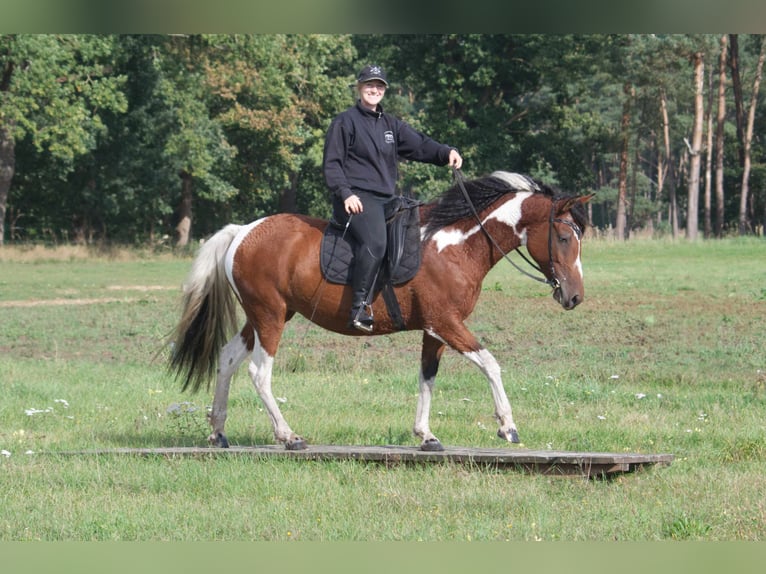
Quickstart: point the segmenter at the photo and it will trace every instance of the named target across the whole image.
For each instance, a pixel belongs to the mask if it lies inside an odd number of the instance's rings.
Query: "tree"
[[[744,135],[743,150],[743,169],[739,213],[738,224],[739,234],[743,235],[747,233],[749,229],[749,225],[747,213],[749,194],[749,182],[751,166],[751,150],[753,135],[753,129],[755,118],[755,112],[764,63],[766,59],[766,36],[761,36],[760,41],[760,54],[756,66],[747,120],[746,130]]]
[[[738,34],[729,34],[729,41],[730,46],[729,55],[729,63],[731,71],[732,83],[734,98],[737,140],[740,146],[739,151],[740,164],[744,165],[744,151],[743,147],[745,127],[744,99],[741,80],[739,45],[739,38]]]
[[[668,113],[667,98],[664,90],[661,90],[660,97],[660,111],[662,119],[663,146],[662,163],[663,166],[662,173],[667,175],[667,181],[669,181],[669,217],[671,225],[672,236],[675,238],[679,236],[679,229],[678,210],[676,188],[676,170],[674,166],[674,159],[672,155],[672,148],[670,138],[670,125]],[[666,181],[664,177],[658,181]]]
[[[125,99],[120,89],[124,81],[123,77],[110,75],[114,43],[112,37],[85,35],[0,35],[0,245],[4,243],[7,202],[16,167],[16,143],[24,138],[28,139],[39,156],[49,155],[54,161],[38,168],[56,170],[58,178],[71,172],[76,159],[96,148],[98,139],[105,131],[102,115],[111,111],[122,112],[125,108]]]
[[[689,149],[690,158],[688,184],[688,207],[686,231],[686,237],[691,240],[697,239],[698,233],[698,219],[699,191],[701,164],[702,142],[704,127],[704,53],[697,51],[692,56],[694,72],[694,119],[692,133],[692,139]]]
[[[229,161],[233,159],[235,151],[224,135],[221,124],[210,113],[210,94],[206,88],[205,71],[209,59],[210,45],[207,38],[191,35],[187,36],[173,36],[164,40],[164,57],[158,58],[159,80],[157,84],[158,94],[168,108],[169,131],[162,153],[169,169],[177,175],[180,181],[180,195],[175,230],[177,247],[185,247],[189,242],[191,235],[193,195],[203,196],[215,202],[227,200],[235,195],[237,189],[220,176]],[[195,184],[200,188],[195,193]]]
[[[268,35],[0,36],[0,224],[16,237],[128,242],[159,241],[175,233],[178,246],[208,234],[229,221],[247,221],[279,210],[329,216],[329,204],[321,170],[324,134],[331,118],[354,101],[354,74],[363,64],[378,62],[388,69],[391,85],[383,106],[426,134],[460,148],[469,176],[504,168],[524,172],[570,191],[598,192],[589,209],[594,225],[613,228],[625,239],[638,230],[694,234],[698,226],[700,155],[706,148],[706,171],[715,171],[715,214],[712,209],[712,176],[705,172],[705,232],[721,236],[726,226],[738,225],[743,207],[746,228],[756,230],[755,213],[766,213],[763,131],[766,124],[755,74],[763,37],[752,35],[473,35]],[[429,200],[451,183],[449,170],[414,162],[401,163],[399,189]],[[692,70],[704,57],[710,62],[707,95]],[[707,118],[707,147],[700,141],[700,117]]]
[[[715,235],[720,238],[723,234],[724,220],[724,136],[726,100],[726,68],[728,35],[722,34],[720,40],[720,50],[718,76],[718,101],[716,123],[715,150],[716,148],[715,177],[716,214],[715,221]]]
[[[631,121],[631,102],[635,96],[635,92],[633,86],[630,82],[626,82],[623,89],[624,95],[622,110],[620,129],[621,139],[621,146],[619,154],[619,171],[617,207],[615,234],[618,239],[628,239],[629,231],[627,224],[627,180],[629,156],[629,145]]]
[[[206,36],[210,49],[204,77],[211,99],[211,117],[221,125],[227,138],[238,151],[236,170],[229,173],[231,180],[240,191],[236,202],[237,216],[250,218],[274,211],[327,211],[328,202],[321,167],[325,132],[333,116],[353,103],[348,87],[353,77],[352,59],[356,54],[348,36],[304,35]]]
[[[362,62],[375,61],[388,68],[392,84],[386,97],[386,106],[410,123],[440,141],[457,146],[465,159],[464,171],[480,175],[500,168],[530,173],[567,189],[585,190],[597,184],[595,165],[604,154],[603,148],[617,146],[619,117],[614,125],[611,107],[601,105],[607,98],[600,93],[622,84],[599,67],[606,60],[620,67],[621,39],[615,35],[505,35],[449,34],[445,35],[366,36],[354,38]],[[423,199],[432,197],[443,189],[450,173],[426,165],[405,163],[401,170],[402,188],[415,190]]]
[[[713,70],[711,65],[708,74],[708,85],[707,100],[708,104],[705,109],[704,115],[705,119],[705,164],[703,216],[704,220],[704,237],[709,239],[712,235],[712,215],[711,211],[712,199],[712,184],[713,144],[713,99],[714,95],[713,86]]]

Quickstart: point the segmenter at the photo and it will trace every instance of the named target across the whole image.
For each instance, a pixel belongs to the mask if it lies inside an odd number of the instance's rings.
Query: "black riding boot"
[[[354,264],[354,271],[352,281],[353,297],[349,325],[359,330],[369,333],[373,331],[373,316],[371,306],[372,293],[379,266],[380,260],[370,254],[366,247],[362,247],[357,254]]]

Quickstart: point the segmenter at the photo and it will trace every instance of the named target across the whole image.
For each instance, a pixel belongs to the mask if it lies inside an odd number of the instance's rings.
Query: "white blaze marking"
[[[575,266],[579,273],[581,280],[584,276],[583,273],[583,269],[581,261],[581,239],[575,235],[577,242],[578,248],[577,257],[575,262]]]

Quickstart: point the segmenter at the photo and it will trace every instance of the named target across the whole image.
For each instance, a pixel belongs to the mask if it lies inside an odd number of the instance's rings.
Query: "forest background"
[[[243,223],[280,210],[328,216],[329,200],[321,170],[324,134],[333,116],[354,103],[354,75],[364,64],[378,63],[387,70],[391,84],[383,107],[441,142],[457,146],[465,158],[464,171],[469,178],[500,169],[525,173],[574,193],[597,193],[589,208],[592,225],[601,234],[622,239],[640,235],[698,238],[764,233],[766,218],[766,117],[760,85],[766,50],[766,36],[749,34],[429,35],[16,35],[0,35],[0,243],[65,243],[187,246],[229,222]],[[448,169],[403,162],[400,177],[401,192],[430,200],[452,183]]]

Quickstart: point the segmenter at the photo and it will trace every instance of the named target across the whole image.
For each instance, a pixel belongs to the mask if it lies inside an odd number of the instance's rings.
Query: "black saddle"
[[[389,279],[393,285],[397,285],[407,282],[417,273],[421,263],[420,224],[418,207],[421,203],[405,197],[396,197],[386,206],[387,238],[388,247],[378,279]],[[350,284],[353,272],[355,250],[357,243],[350,232],[345,231],[345,227],[332,219],[324,232],[320,254],[320,263],[323,275],[328,282],[340,284]]]
[[[405,283],[414,277],[421,265],[420,217],[418,208],[422,202],[401,196],[396,196],[385,207],[387,235],[387,252],[382,263],[374,291],[382,290],[390,315],[399,328],[403,328],[400,311],[391,286]],[[354,258],[357,242],[344,226],[331,219],[325,231],[320,251],[320,266],[325,279],[329,282],[339,284],[350,284],[353,274]]]

